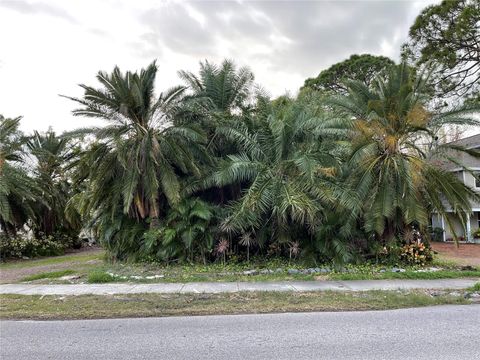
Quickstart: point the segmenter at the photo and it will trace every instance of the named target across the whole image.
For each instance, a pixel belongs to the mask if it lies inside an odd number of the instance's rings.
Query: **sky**
[[[27,132],[37,130],[44,131],[51,127],[58,132],[101,123],[100,121],[71,116],[75,103],[58,95],[82,96],[82,90],[77,84],[97,85],[95,75],[100,70],[111,71],[116,64],[123,70],[141,69],[156,59],[159,66],[156,85],[158,92],[181,83],[177,74],[179,70],[198,71],[199,61],[206,60],[217,63],[226,58],[234,60],[238,66],[249,66],[255,75],[255,81],[274,97],[286,93],[295,94],[306,78],[316,76],[322,70],[355,54],[367,53],[387,56],[398,62],[401,44],[406,40],[409,28],[420,11],[438,0],[330,1],[204,1],[126,0],[0,0],[0,113],[7,117],[24,116],[20,127]]]

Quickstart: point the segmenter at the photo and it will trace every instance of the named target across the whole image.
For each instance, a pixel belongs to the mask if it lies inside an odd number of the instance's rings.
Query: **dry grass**
[[[447,304],[464,304],[468,302],[462,297],[446,295],[433,297],[424,291],[371,291],[358,293],[350,292],[313,292],[295,293],[253,292],[226,294],[133,294],[102,296],[91,295],[73,296],[44,296],[0,295],[0,319],[75,319],[176,316],[191,315],[264,313],[330,311],[379,310]]]

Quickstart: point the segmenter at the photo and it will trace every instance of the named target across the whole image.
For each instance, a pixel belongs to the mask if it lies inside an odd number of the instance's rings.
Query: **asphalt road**
[[[190,317],[36,322],[30,321],[2,321],[0,325],[0,360],[19,359],[105,359],[226,359],[230,360],[263,359],[403,359],[480,359],[480,305],[450,306],[369,312],[315,313]]]

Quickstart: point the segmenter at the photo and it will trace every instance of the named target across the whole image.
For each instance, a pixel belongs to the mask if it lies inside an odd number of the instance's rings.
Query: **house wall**
[[[456,162],[447,161],[440,159],[436,159],[433,163],[442,168],[453,173],[456,177],[466,185],[480,193],[480,185],[478,188],[473,175],[462,170],[458,163],[460,163],[465,167],[471,171],[480,173],[480,159],[464,152],[453,150],[450,155],[456,159]],[[471,239],[471,234],[466,234],[468,226],[463,227],[458,217],[452,213],[452,209],[449,203],[444,199],[442,202],[446,211],[449,212],[445,217],[443,223],[440,216],[436,214],[432,214],[432,227],[445,228],[444,239],[452,239],[454,233],[458,236],[462,236]],[[480,150],[480,133],[454,142],[450,144],[464,147],[468,149],[473,149]],[[469,231],[472,232],[479,228],[479,223],[480,201],[471,201],[471,208],[472,212],[469,223]]]
[[[458,216],[450,212],[444,219],[445,229],[445,239],[450,240],[454,238],[454,231],[457,237],[463,236],[467,240],[466,232]],[[476,211],[470,216],[470,228],[472,233],[475,230],[479,229],[479,222],[478,217],[480,212]],[[433,228],[437,227],[442,228],[441,216],[434,214],[432,217],[432,226]],[[450,225],[447,221],[447,217],[450,223]]]
[[[461,222],[457,215],[453,214],[454,213],[450,213],[446,215],[445,220],[445,236],[447,240],[454,238],[454,233],[455,233],[457,237],[464,236],[465,236],[465,232]]]

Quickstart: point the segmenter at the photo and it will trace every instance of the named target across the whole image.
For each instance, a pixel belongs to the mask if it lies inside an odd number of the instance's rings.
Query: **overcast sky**
[[[0,0],[0,113],[7,117],[24,116],[22,128],[27,131],[34,129],[45,130],[50,126],[58,132],[92,124],[92,120],[72,117],[71,110],[76,106],[72,102],[57,95],[81,96],[82,91],[76,84],[83,83],[94,86],[97,70],[111,70],[116,64],[125,70],[140,69],[156,58],[159,65],[156,88],[160,91],[178,83],[177,70],[197,71],[200,59],[219,63],[223,58],[234,59],[238,65],[249,65],[255,74],[256,81],[274,96],[287,92],[295,93],[307,77],[315,76],[323,69],[356,53],[368,53],[388,56],[398,61],[400,44],[405,41],[409,27],[420,10],[437,0],[413,1],[207,1],[115,0]]]

